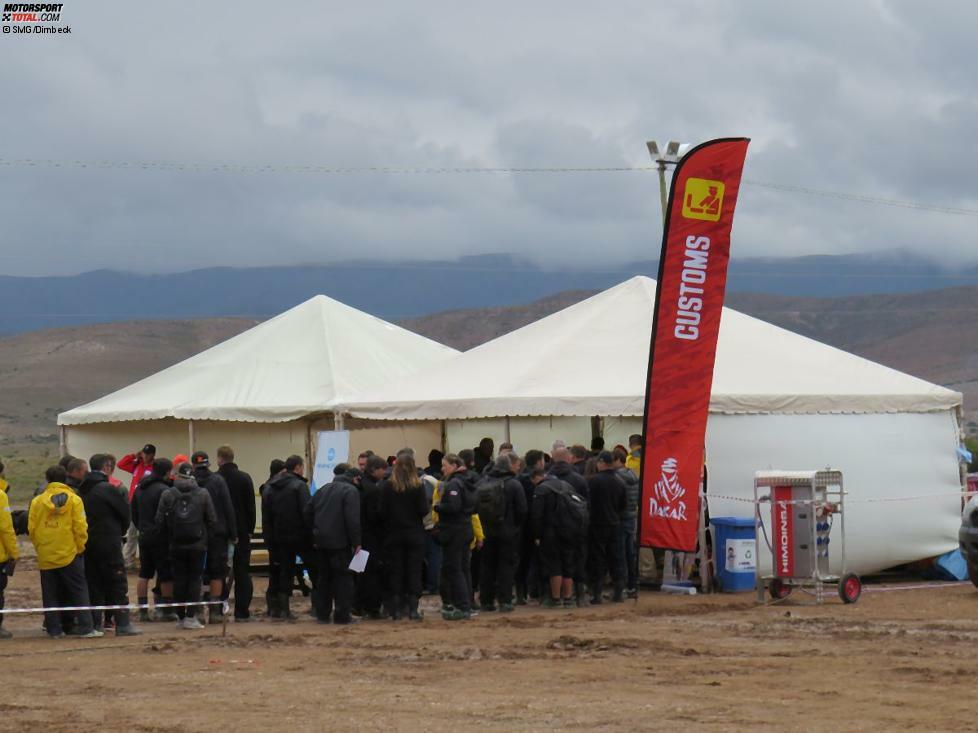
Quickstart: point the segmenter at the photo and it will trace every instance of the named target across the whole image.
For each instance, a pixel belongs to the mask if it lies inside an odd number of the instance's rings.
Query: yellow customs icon
[[[692,177],[687,179],[683,197],[682,217],[686,218],[709,221],[718,221],[721,214],[725,187],[723,182],[719,181]]]

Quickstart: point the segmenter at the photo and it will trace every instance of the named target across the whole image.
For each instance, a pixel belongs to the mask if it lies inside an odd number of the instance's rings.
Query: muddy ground
[[[351,627],[318,626],[307,616],[295,624],[271,623],[229,624],[225,638],[219,625],[195,632],[176,630],[172,624],[147,624],[143,637],[51,640],[41,635],[39,616],[12,616],[4,623],[17,637],[0,645],[0,720],[3,730],[184,732],[438,730],[891,730],[956,731],[978,729],[974,703],[978,649],[978,591],[966,584],[908,590],[873,585],[855,606],[845,606],[834,596],[820,608],[792,599],[777,605],[757,606],[752,594],[679,597],[648,592],[637,602],[566,611],[524,607],[509,615],[484,614],[468,622],[442,622],[435,599],[424,599],[428,617],[422,622],[370,622]],[[26,560],[8,588],[8,608],[38,603],[38,576]]]

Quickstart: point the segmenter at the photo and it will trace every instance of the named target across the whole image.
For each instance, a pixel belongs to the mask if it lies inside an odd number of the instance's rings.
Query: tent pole
[[[312,418],[307,422],[305,440],[305,457],[308,476],[311,480],[313,470],[315,466],[314,445],[312,433],[313,433],[313,424],[314,420]]]
[[[68,455],[67,448],[67,431],[66,426],[62,425],[63,426],[59,426],[59,453],[62,458]]]
[[[334,430],[339,431],[344,430],[344,422],[345,424],[344,415],[340,412],[334,412]]]
[[[188,420],[188,429],[189,451],[192,454],[196,449],[195,432],[195,428],[193,420]]]
[[[504,441],[508,443],[512,443],[511,434],[511,421],[509,416],[505,416],[504,433]]]

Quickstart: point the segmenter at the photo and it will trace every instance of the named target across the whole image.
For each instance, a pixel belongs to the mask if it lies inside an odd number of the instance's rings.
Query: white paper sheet
[[[353,556],[349,565],[349,569],[357,573],[361,573],[365,570],[369,556],[369,552],[365,550],[361,549]]]

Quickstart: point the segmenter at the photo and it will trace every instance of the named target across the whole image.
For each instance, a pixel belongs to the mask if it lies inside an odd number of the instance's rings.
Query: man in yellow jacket
[[[4,609],[4,592],[8,582],[8,578],[13,575],[19,553],[7,491],[9,485],[2,477],[3,467],[0,463],[0,610]],[[13,635],[2,627],[4,615],[0,613],[0,639],[7,639]]]
[[[634,434],[629,437],[629,451],[628,456],[625,462],[625,467],[634,472],[637,477],[641,478],[641,459],[643,446],[644,442],[643,437],[639,434]]]
[[[90,606],[83,556],[88,537],[87,521],[82,500],[65,484],[66,472],[62,466],[52,466],[45,473],[47,484],[43,492],[32,500],[28,516],[28,532],[37,554],[37,561],[41,577],[42,600],[45,608]],[[74,611],[75,625],[71,633],[85,638],[101,637],[104,633],[94,629],[91,610]],[[46,611],[45,616],[46,631],[53,639],[64,636],[61,614],[57,611]]]

